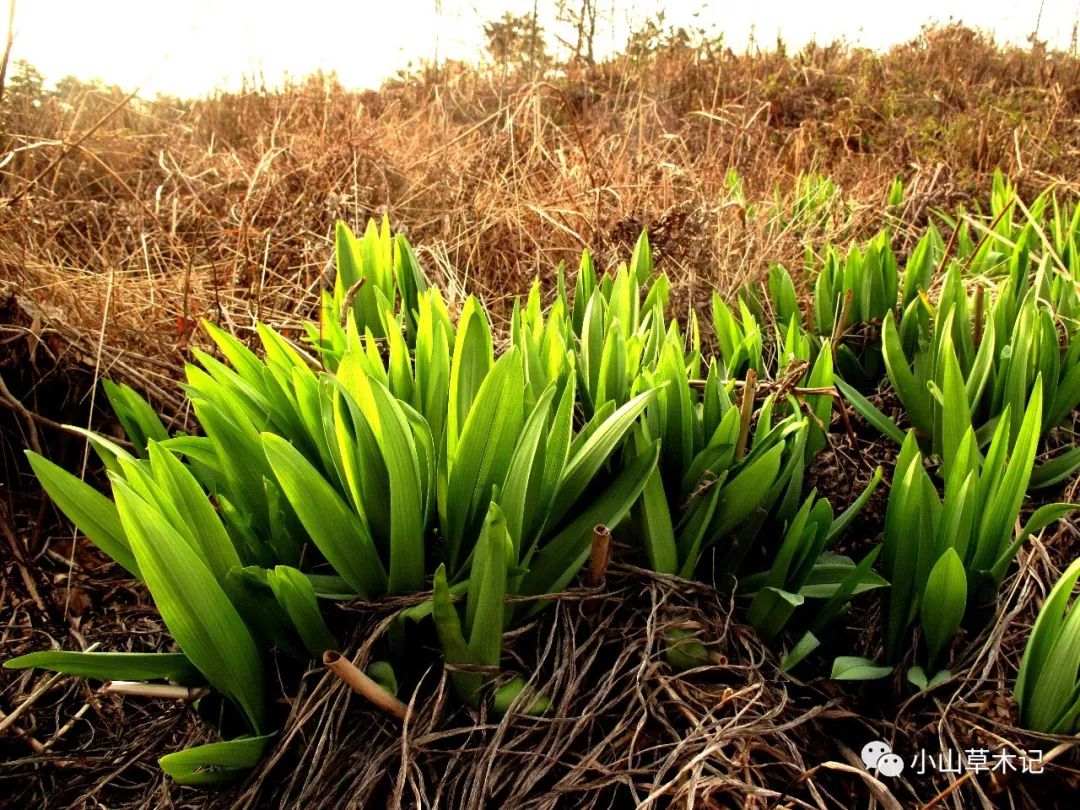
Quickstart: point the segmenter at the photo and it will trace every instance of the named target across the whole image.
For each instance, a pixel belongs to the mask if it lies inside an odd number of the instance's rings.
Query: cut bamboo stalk
[[[354,691],[385,712],[401,720],[406,718],[408,707],[367,675],[339,652],[328,649],[323,655],[323,662],[326,667]]]
[[[191,701],[204,696],[209,693],[209,689],[204,687],[186,687],[181,685],[167,684],[154,684],[141,682],[121,681],[109,681],[102,686],[101,691],[108,694],[114,694]]]
[[[603,523],[594,527],[587,579],[587,584],[591,587],[598,587],[603,583],[611,554],[611,539],[610,530]]]

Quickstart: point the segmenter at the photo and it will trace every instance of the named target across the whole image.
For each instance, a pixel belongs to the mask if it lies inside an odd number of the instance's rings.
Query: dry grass
[[[354,94],[320,78],[277,92],[251,92],[199,102],[124,102],[124,95],[83,90],[33,106],[9,89],[4,115],[4,167],[0,221],[1,297],[13,296],[34,325],[33,337],[52,332],[83,362],[109,375],[131,379],[166,405],[181,405],[163,381],[177,369],[202,316],[244,332],[259,318],[287,327],[308,314],[329,273],[331,224],[339,217],[356,224],[383,212],[422,249],[422,261],[435,279],[498,303],[589,246],[605,264],[624,258],[641,228],[647,228],[662,264],[679,286],[683,302],[704,299],[703,288],[731,289],[775,261],[800,262],[805,240],[845,239],[881,225],[885,190],[895,176],[905,177],[909,195],[900,221],[919,225],[930,208],[985,195],[990,171],[1000,166],[1028,190],[1072,181],[1080,138],[1080,60],[1036,51],[1002,50],[968,30],[950,27],[881,56],[836,45],[792,55],[700,55],[683,49],[662,53],[646,64],[610,63],[537,82],[453,66],[372,92]],[[829,226],[800,221],[778,234],[766,226],[801,172],[824,172],[842,188],[844,204]],[[742,177],[741,194],[725,182],[730,169]]]

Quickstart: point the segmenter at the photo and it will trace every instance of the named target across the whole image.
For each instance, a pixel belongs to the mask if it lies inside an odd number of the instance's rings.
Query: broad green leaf
[[[659,458],[659,443],[654,443],[652,449],[641,454],[601,493],[589,505],[584,511],[539,550],[529,565],[529,571],[522,582],[521,593],[535,595],[559,592],[568,585],[587,559],[590,551],[593,528],[600,523],[612,529],[625,516],[642,491]],[[545,603],[540,603],[532,612],[539,610]]]
[[[752,601],[747,614],[747,620],[766,640],[774,638],[782,629],[796,608],[803,604],[805,597],[772,586],[768,586],[759,590]]]
[[[103,388],[127,435],[140,456],[145,457],[148,442],[152,440],[161,441],[169,438],[167,431],[157,414],[147,401],[140,396],[129,386],[125,384],[118,385],[108,380],[102,380]]]
[[[229,740],[196,746],[163,756],[157,760],[162,770],[180,784],[191,786],[205,786],[225,784],[240,779],[259,763],[276,734],[259,736],[245,736]]]
[[[719,538],[731,531],[745,520],[758,506],[765,497],[777,476],[785,446],[781,443],[772,447],[762,455],[748,464],[724,485],[719,496],[719,503],[709,532]]]
[[[554,382],[544,390],[528,417],[517,441],[512,460],[506,476],[505,484],[500,491],[499,503],[505,515],[508,532],[514,544],[516,560],[519,550],[531,539],[524,536],[527,504],[538,499],[544,472],[546,437],[550,424],[551,403],[557,390]]]
[[[933,424],[929,396],[913,374],[902,348],[898,331],[893,317],[891,313],[884,318],[882,334],[882,344],[883,356],[888,374],[895,390],[907,409],[913,426],[922,434],[931,435]]]
[[[125,483],[117,480],[114,484],[119,514],[146,584],[165,623],[183,653],[214,687],[239,705],[256,732],[264,729],[264,690],[262,661],[249,630],[208,568],[175,530]]]
[[[967,604],[967,578],[963,563],[954,548],[948,548],[938,559],[931,570],[925,589],[921,609],[922,625],[926,639],[931,667],[933,667],[959,627]]]
[[[457,453],[450,462],[446,501],[445,537],[448,549],[448,562],[452,572],[456,572],[467,557],[487,511],[495,487],[503,486],[524,421],[524,382],[520,351],[512,347],[495,365],[482,383],[459,438]]]
[[[231,569],[242,565],[241,560],[217,513],[192,473],[170,452],[153,441],[149,444],[148,453],[156,481],[189,526],[191,535],[197,544],[202,557],[219,583],[224,583],[226,577]]]
[[[493,703],[493,709],[497,716],[502,716],[506,714],[521,694],[525,694],[524,702],[520,708],[521,713],[531,716],[540,716],[548,712],[552,704],[551,699],[529,688],[526,680],[521,677],[517,677],[509,682],[499,687],[496,691]]]
[[[138,565],[122,526],[115,504],[88,484],[42,456],[27,450],[26,455],[42,487],[61,510],[87,538],[130,573],[141,578]]]
[[[631,426],[655,395],[655,390],[648,390],[636,396],[619,408],[599,425],[585,443],[571,455],[564,469],[549,519],[549,526],[555,526],[585,492],[589,483],[612,454]]]
[[[954,350],[950,342],[946,342],[944,361],[944,379],[943,388],[944,402],[942,413],[943,478],[948,479],[961,441],[971,427],[970,408],[964,383],[964,379]]]
[[[508,566],[513,549],[502,510],[494,501],[489,507],[476,548],[467,591],[465,624],[472,663],[497,668],[501,656]]]
[[[1012,561],[1022,544],[1031,536],[1037,533],[1050,524],[1075,511],[1080,510],[1080,504],[1064,503],[1054,503],[1041,506],[1034,512],[1012,542],[1000,556],[992,569],[991,573],[995,581],[999,581],[1003,579]]]
[[[37,668],[91,679],[143,681],[148,680],[169,680],[188,685],[204,682],[202,675],[182,653],[81,652],[77,651],[39,651],[5,661],[3,665],[5,669],[24,669]]]
[[[651,570],[660,573],[674,575],[678,569],[678,555],[672,519],[658,466],[650,475],[642,491],[639,502],[634,507],[634,521],[637,532],[645,549]],[[639,429],[635,437],[635,445],[638,452],[644,452],[648,440],[643,430]]]
[[[390,552],[389,588],[392,593],[422,590],[424,583],[425,536],[427,518],[421,485],[422,475],[429,476],[429,468],[422,471],[410,424],[401,407],[383,385],[368,378],[359,378],[357,404],[382,454],[389,482]]]
[[[341,577],[365,599],[387,592],[388,578],[368,528],[304,457],[283,438],[270,434],[263,434],[263,444],[267,458],[285,494],[312,540]]]
[[[830,677],[835,680],[876,680],[886,677],[892,673],[892,667],[878,665],[870,659],[854,656],[840,656],[835,659]]]
[[[780,667],[782,672],[789,672],[820,646],[821,642],[812,632],[808,631],[803,634],[783,660]]]
[[[1052,459],[1034,467],[1028,488],[1037,489],[1048,487],[1061,482],[1067,478],[1080,468],[1080,445],[1064,451]]]
[[[461,620],[453,603],[450,589],[447,582],[445,566],[441,563],[434,574],[433,597],[431,603],[431,611],[445,662],[450,670],[450,678],[460,698],[474,706],[478,704],[478,691],[484,681],[479,673],[457,669],[456,666],[472,664],[472,656],[462,631]]]
[[[1005,546],[1019,511],[1033,467],[1042,416],[1042,387],[1037,381],[1014,444],[1013,452],[999,486],[992,491],[984,502],[984,511],[978,529],[978,542],[973,563],[975,570],[990,569]]]
[[[1044,732],[1053,732],[1060,727],[1073,702],[1077,689],[1077,668],[1080,663],[1080,611],[1074,602],[1070,607],[1070,598],[1080,576],[1080,560],[1075,560],[1066,570],[1051,590],[1031,630],[1028,643],[1021,661],[1014,693],[1021,710],[1021,720],[1025,727]],[[1065,728],[1063,733],[1071,733],[1072,729]]]
[[[494,363],[491,333],[486,314],[476,299],[469,297],[463,307],[454,345],[449,381],[449,396],[446,427],[447,433],[447,453],[452,460],[456,455],[457,443],[482,384]]]
[[[267,572],[268,583],[276,599],[288,616],[308,651],[314,658],[319,659],[326,650],[338,649],[338,644],[321,615],[314,588],[306,576],[297,569],[286,566],[277,566],[272,570]]]

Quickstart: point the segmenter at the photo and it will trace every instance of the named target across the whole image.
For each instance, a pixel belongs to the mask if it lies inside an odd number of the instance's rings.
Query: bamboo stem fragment
[[[157,684],[127,681],[109,681],[102,686],[101,691],[108,694],[114,694],[191,701],[195,700],[209,693],[209,689],[202,687],[189,687],[171,684]]]
[[[383,711],[401,720],[406,718],[408,707],[367,675],[339,652],[328,649],[323,655],[323,662],[326,667],[354,691]]]
[[[594,529],[587,578],[587,584],[591,587],[598,587],[603,583],[611,554],[611,539],[610,530],[604,524],[598,524]]]

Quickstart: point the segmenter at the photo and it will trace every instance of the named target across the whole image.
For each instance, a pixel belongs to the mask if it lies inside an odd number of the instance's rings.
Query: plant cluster
[[[184,387],[201,433],[170,435],[147,402],[129,387],[106,384],[106,393],[127,435],[127,446],[83,430],[110,474],[111,499],[39,455],[29,457],[44,488],[83,533],[147,587],[181,652],[161,654],[42,652],[4,663],[10,667],[38,666],[89,677],[207,683],[232,703],[247,729],[240,737],[168,755],[160,763],[171,776],[186,783],[223,782],[255,764],[274,735],[263,667],[272,648],[303,660],[337,653],[326,604],[342,599],[375,600],[386,594],[426,594],[391,624],[385,645],[394,664],[408,667],[426,637],[436,639],[458,697],[474,707],[493,696],[495,711],[545,712],[551,701],[522,678],[501,674],[503,633],[530,620],[574,581],[608,526],[655,572],[731,586],[761,636],[789,640],[784,669],[798,666],[822,646],[830,626],[864,591],[884,592],[883,666],[868,658],[841,655],[832,666],[836,679],[882,677],[906,660],[914,625],[923,643],[906,674],[921,689],[941,681],[954,634],[992,601],[1023,540],[1071,510],[1069,503],[1043,506],[1015,531],[1028,486],[1051,485],[1080,465],[1075,448],[1036,469],[1039,444],[1080,402],[1074,258],[1080,218],[1045,195],[1014,224],[1019,199],[999,180],[988,219],[965,215],[948,247],[932,227],[901,270],[885,232],[845,254],[828,247],[800,281],[775,267],[762,294],[748,290],[734,310],[716,294],[711,308],[716,355],[711,357],[693,310],[684,324],[668,315],[669,278],[656,272],[644,233],[628,263],[600,275],[586,251],[571,285],[560,266],[552,301],[544,307],[539,282],[513,310],[507,343],[498,344],[485,306],[469,296],[455,318],[441,292],[428,282],[406,240],[371,222],[360,239],[340,224],[336,233],[337,278],[302,346],[259,323],[261,357],[229,333],[205,324],[223,359],[195,349]],[[856,561],[835,548],[882,480],[881,468],[843,514],[805,485],[807,467],[826,445],[838,390],[872,424],[903,445],[891,482],[882,541]],[[1070,586],[1060,584],[1035,630],[1023,670],[1034,674],[1073,652],[1071,615],[1054,624]],[[1041,729],[1071,726],[1077,713],[1066,681],[1050,696],[1027,676],[1016,686],[1025,717]],[[906,433],[862,393],[887,377],[912,427]],[[707,660],[708,650],[691,635],[668,639],[670,664],[690,668]],[[369,674],[390,693],[398,688],[392,667],[383,661]],[[821,187],[808,186],[808,209],[820,205]],[[971,222],[986,232],[978,244],[963,232]]]

